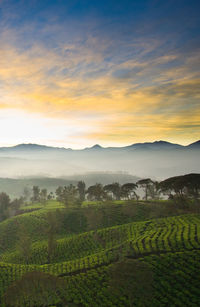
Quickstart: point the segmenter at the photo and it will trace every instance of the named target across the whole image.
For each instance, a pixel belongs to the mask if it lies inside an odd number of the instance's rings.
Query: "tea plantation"
[[[92,204],[93,209],[86,207],[66,211],[61,204],[52,201],[48,205],[37,205],[31,213],[29,208],[24,207],[24,212],[0,223],[0,294],[1,306],[102,306],[199,306],[200,298],[200,214],[173,211],[164,211],[162,206],[167,205],[159,204],[160,208],[157,218],[151,209],[146,217],[145,205],[153,208],[153,204],[132,204],[132,211],[129,203],[108,205],[108,211],[99,205]],[[29,242],[29,249],[24,252],[23,243]],[[55,236],[51,235],[52,225],[56,226],[55,231]],[[106,219],[110,227],[103,227]],[[110,219],[110,211],[115,212]],[[96,221],[97,228],[92,221]]]

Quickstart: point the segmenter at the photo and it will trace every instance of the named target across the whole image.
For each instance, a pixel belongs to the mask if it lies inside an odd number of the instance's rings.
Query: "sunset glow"
[[[99,143],[103,146],[120,146],[137,142],[152,141],[161,139],[182,144],[187,144],[200,138],[200,109],[199,104],[200,94],[199,9],[199,3],[195,1],[116,1],[94,1],[25,1],[3,0],[0,4],[0,117],[1,146],[9,146],[25,142],[76,148],[81,148]]]

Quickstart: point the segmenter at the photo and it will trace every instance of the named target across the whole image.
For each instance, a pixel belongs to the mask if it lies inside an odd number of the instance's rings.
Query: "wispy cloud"
[[[181,50],[168,44],[165,37],[148,35],[147,26],[141,29],[136,23],[132,32],[129,24],[125,30],[126,35],[112,31],[107,33],[101,29],[102,24],[100,18],[96,20],[92,18],[81,27],[81,21],[77,22],[70,21],[60,23],[51,15],[52,24],[41,21],[26,23],[18,23],[14,27],[9,24],[9,19],[17,19],[17,13],[12,16],[4,11],[4,17],[0,34],[0,113],[4,114],[5,109],[22,111],[44,119],[44,125],[47,125],[46,119],[54,122],[63,129],[64,124],[74,126],[67,138],[78,142],[99,142],[103,144],[116,143],[129,143],[140,140],[163,138],[170,140],[181,138],[186,140],[198,138],[200,116],[199,112],[200,84],[199,64],[200,60],[198,46],[190,50]],[[66,142],[63,133],[59,142]],[[110,23],[108,28],[112,28],[115,24]]]

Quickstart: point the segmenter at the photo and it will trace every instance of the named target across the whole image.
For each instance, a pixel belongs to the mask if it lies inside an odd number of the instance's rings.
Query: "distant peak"
[[[47,147],[45,145],[41,145],[32,143],[21,143],[23,144],[19,144],[13,147]]]
[[[188,145],[187,147],[194,148],[199,148],[200,146],[200,140],[197,141]]]
[[[96,144],[91,147],[87,147],[83,149],[85,150],[99,150],[104,148],[102,147],[98,144]]]
[[[151,144],[173,144],[171,143],[166,141],[160,140],[159,141],[155,141]]]
[[[21,143],[23,144],[19,144],[13,147],[13,148],[18,149],[42,149],[51,148],[45,145],[42,145],[30,143]]]
[[[95,145],[90,148],[92,149],[101,149],[102,148],[99,144],[95,144]]]

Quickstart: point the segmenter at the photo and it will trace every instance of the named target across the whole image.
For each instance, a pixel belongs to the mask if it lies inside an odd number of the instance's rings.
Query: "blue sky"
[[[0,119],[0,128],[5,132],[2,136],[0,145],[11,145],[23,142],[34,142],[50,145],[80,148],[97,143],[104,145],[123,145],[136,142],[151,141],[161,139],[186,144],[199,139],[200,115],[199,101],[200,95],[200,78],[199,74],[200,58],[200,24],[199,17],[200,5],[199,1],[120,1],[24,1],[0,0]],[[36,132],[35,126],[39,127]]]

